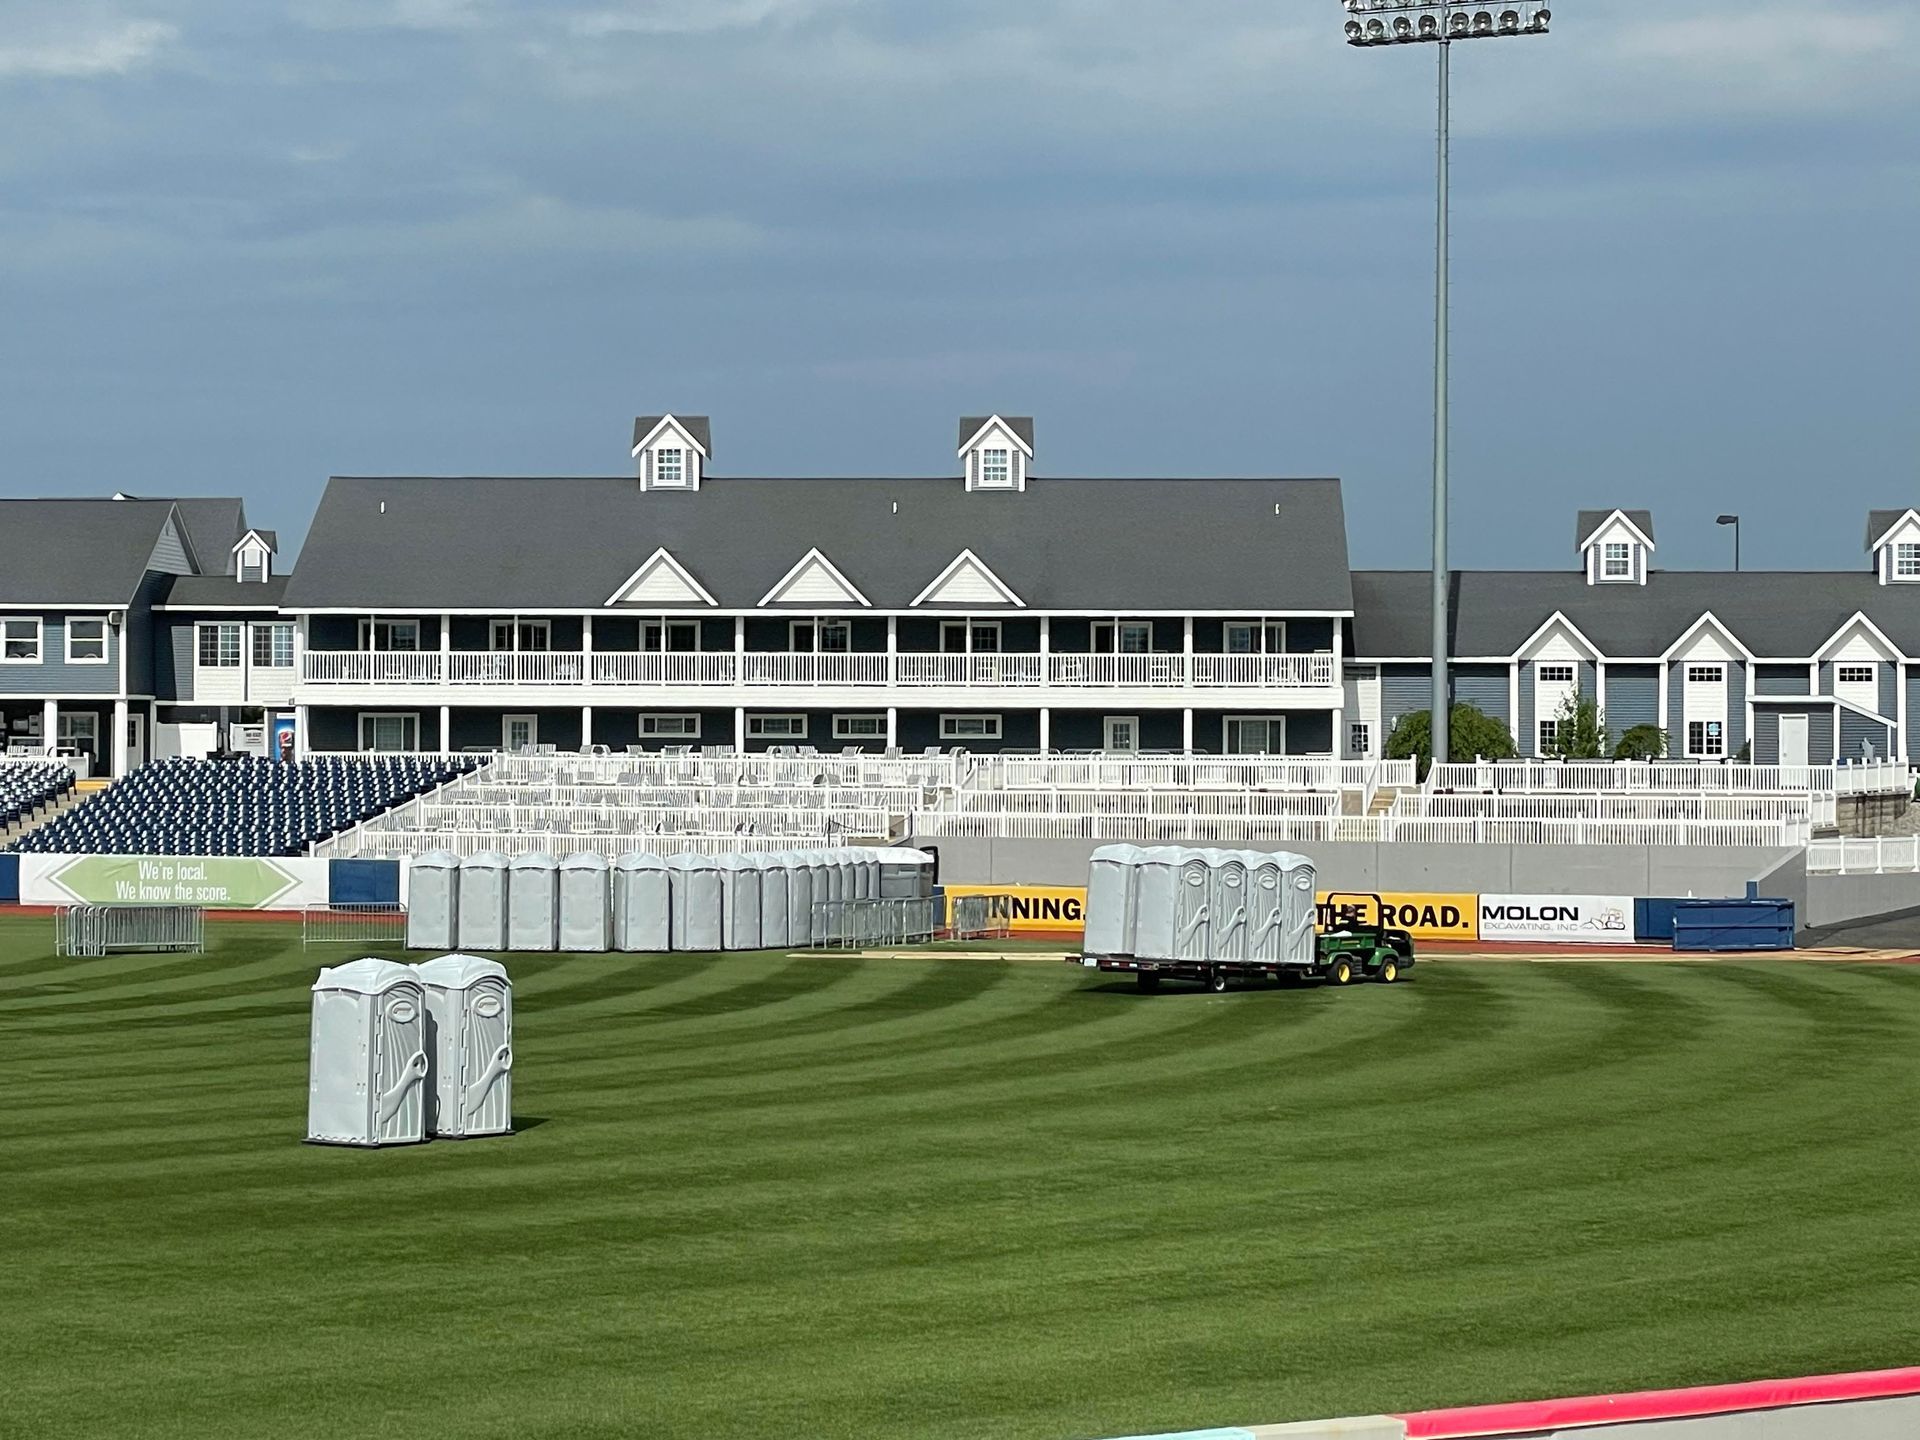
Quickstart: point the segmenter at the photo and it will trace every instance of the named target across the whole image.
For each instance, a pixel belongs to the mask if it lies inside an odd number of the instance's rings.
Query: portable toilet
[[[504,967],[490,959],[452,954],[412,967],[424,992],[430,1079],[425,1089],[427,1134],[437,1138],[470,1138],[511,1133],[512,1008],[510,980]]]
[[[752,856],[760,873],[761,895],[761,949],[786,948],[793,943],[791,936],[790,901],[791,876],[790,857],[782,853],[763,853]]]
[[[1182,852],[1171,847],[1151,847],[1141,851],[1135,869],[1135,892],[1130,955],[1142,959],[1167,960],[1178,958],[1178,915]]]
[[[1133,954],[1133,926],[1137,889],[1137,869],[1145,852],[1130,844],[1101,846],[1091,856],[1086,907],[1084,948],[1086,954],[1100,956],[1125,956]]]
[[[848,887],[850,869],[842,861],[842,853],[838,848],[820,851],[814,862],[816,867],[814,877],[815,941],[830,941],[839,939],[844,928],[845,918],[844,902],[850,898]]]
[[[909,899],[928,898],[932,895],[933,856],[923,851],[902,846],[875,851],[880,864],[880,882],[877,894],[887,899]]]
[[[761,948],[761,899],[762,895],[761,874],[754,855],[728,854],[719,857],[718,864],[721,876],[723,900],[722,947],[729,950],[756,950]]]
[[[408,862],[407,949],[451,951],[457,944],[459,857],[448,851],[434,851],[415,857]]]
[[[1318,916],[1317,877],[1314,862],[1309,858],[1295,853],[1276,856],[1282,868],[1282,887],[1286,900],[1285,943],[1284,958],[1291,963],[1303,965],[1313,962],[1316,951],[1316,924]]]
[[[796,947],[810,946],[814,941],[814,902],[816,898],[816,884],[824,882],[824,871],[814,856],[804,852],[793,852],[788,857],[789,945]]]
[[[1283,857],[1275,854],[1250,853],[1248,857],[1246,941],[1248,959],[1275,964],[1286,959],[1289,913]]]
[[[373,1147],[417,1143],[424,1141],[425,1085],[429,1070],[422,985],[411,967],[371,957],[321,971],[312,988],[308,1141],[318,1143]]]
[[[879,850],[871,847],[853,847],[848,851],[855,868],[855,881],[852,896],[858,899],[876,899],[881,897],[881,863]]]
[[[559,914],[559,862],[556,856],[541,851],[516,855],[509,864],[508,877],[509,910],[508,947],[512,951],[551,952],[558,948]]]
[[[1176,928],[1175,932],[1176,958],[1184,960],[1205,961],[1212,959],[1211,946],[1214,852],[1183,848],[1177,852],[1179,879],[1175,901]]]
[[[1248,955],[1248,891],[1249,869],[1245,854],[1231,851],[1211,851],[1204,854],[1209,870],[1209,918],[1205,958],[1226,963],[1244,962]]]
[[[508,949],[508,857],[496,852],[480,852],[464,858],[459,865],[457,947],[463,950],[498,952]]]
[[[669,873],[671,900],[671,937],[674,950],[696,952],[723,950],[723,921],[724,901],[722,875],[715,858],[703,854],[681,853],[670,857],[665,864]]]
[[[611,872],[606,858],[598,853],[587,852],[568,855],[559,864],[559,949],[566,952],[603,953],[612,949]]]
[[[623,953],[664,953],[672,949],[670,872],[666,861],[652,854],[636,853],[621,856],[612,866],[613,926],[613,948]]]

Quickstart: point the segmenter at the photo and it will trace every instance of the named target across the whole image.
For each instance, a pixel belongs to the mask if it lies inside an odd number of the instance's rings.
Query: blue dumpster
[[[1789,951],[1795,948],[1796,907],[1793,901],[1752,897],[1744,899],[1678,901],[1673,910],[1673,948],[1676,952],[1709,953],[1760,951]]]

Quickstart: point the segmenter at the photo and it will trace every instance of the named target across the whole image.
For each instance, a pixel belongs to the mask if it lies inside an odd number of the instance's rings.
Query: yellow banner
[[[946,885],[947,896],[986,895],[1006,896],[1010,917],[1010,931],[1015,935],[1055,935],[1083,931],[1085,922],[1086,887],[963,885]]]
[[[1334,902],[1336,892],[1323,892],[1318,895],[1319,927],[1323,932],[1350,923],[1384,923],[1387,927],[1405,930],[1418,940],[1478,940],[1478,903],[1475,895],[1402,893],[1384,894],[1380,898],[1386,914],[1377,917],[1372,898],[1340,893],[1337,907]]]

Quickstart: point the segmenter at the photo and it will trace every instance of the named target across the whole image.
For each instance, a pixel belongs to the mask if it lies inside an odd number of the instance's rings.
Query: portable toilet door
[[[671,887],[671,938],[675,951],[708,952],[723,950],[723,918],[724,901],[721,872],[714,857],[693,853],[682,853],[670,857],[666,863]]]
[[[611,930],[611,872],[606,858],[596,852],[570,854],[559,863],[559,950],[573,953],[605,953],[613,948]]]
[[[1211,881],[1209,935],[1207,958],[1226,963],[1245,962],[1248,952],[1248,867],[1245,856],[1236,852],[1215,852],[1208,856]]]
[[[919,899],[931,897],[934,856],[924,851],[903,846],[877,850],[881,875],[878,895],[890,899]]]
[[[1175,905],[1175,959],[1205,961],[1211,960],[1212,884],[1213,863],[1207,851],[1183,850],[1180,854]]]
[[[504,967],[490,959],[454,954],[413,966],[424,993],[430,1071],[426,1091],[426,1133],[436,1138],[470,1138],[511,1133],[512,1009],[510,980]]]
[[[1283,887],[1287,905],[1284,959],[1290,964],[1309,965],[1316,959],[1317,877],[1314,862],[1307,857],[1289,854],[1278,857],[1283,871]]]
[[[815,899],[816,909],[816,925],[821,932],[815,939],[838,941],[844,932],[846,912],[845,902],[852,898],[850,889],[851,867],[844,859],[844,852],[836,848],[822,852],[822,868],[816,875]],[[823,874],[826,882],[825,895],[821,893],[819,881]],[[829,903],[824,911],[819,908],[823,900]]]
[[[508,949],[508,857],[496,852],[479,852],[461,860],[458,894],[459,905],[457,943],[459,950],[498,952]]]
[[[1138,864],[1144,852],[1134,845],[1111,845],[1098,848],[1091,856],[1085,919],[1084,950],[1094,956],[1127,956],[1133,953],[1132,929]]]
[[[515,856],[510,863],[508,874],[509,913],[508,948],[513,951],[552,952],[558,948],[559,912],[559,862],[556,856],[540,851]]]
[[[1277,963],[1286,958],[1288,903],[1285,885],[1285,873],[1279,857],[1271,854],[1249,855],[1247,891],[1247,950],[1248,958],[1265,963]]]
[[[659,954],[672,950],[670,874],[666,860],[651,854],[635,853],[622,856],[613,864],[613,948],[624,953]]]
[[[429,1071],[422,986],[411,967],[371,957],[321,971],[312,988],[308,1140],[317,1143],[374,1147],[418,1143],[425,1139],[425,1085]]]
[[[756,950],[761,948],[761,875],[753,855],[729,854],[720,857],[718,861],[723,891],[723,948],[729,950]]]
[[[459,857],[447,851],[434,851],[415,857],[408,862],[407,949],[449,951],[457,945]]]
[[[761,949],[787,948],[792,944],[790,925],[790,870],[787,855],[775,853],[764,853],[751,856],[759,872],[761,889]]]
[[[794,945],[812,945],[826,939],[824,918],[818,907],[830,897],[830,868],[819,852],[805,852],[797,855],[789,903],[796,906],[804,899],[804,911],[795,910],[797,918],[790,928],[790,943]]]
[[[1135,887],[1134,922],[1130,954],[1139,959],[1169,960],[1180,958],[1178,945],[1181,878],[1180,856],[1185,852],[1169,847],[1153,847],[1143,850],[1135,869]]]

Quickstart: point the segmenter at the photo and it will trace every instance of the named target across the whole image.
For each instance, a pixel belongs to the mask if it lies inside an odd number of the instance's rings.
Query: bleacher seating
[[[260,758],[162,761],[137,771],[105,792],[25,837],[16,848],[24,852],[234,856],[290,856],[304,854],[310,845],[434,789],[476,767],[479,762],[423,756],[395,755],[360,758],[328,757],[292,763]]]
[[[75,773],[71,766],[59,761],[0,761],[0,830],[10,825],[72,789],[76,782]]]

